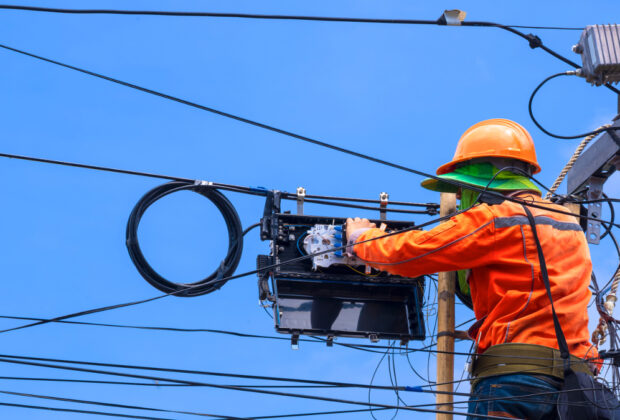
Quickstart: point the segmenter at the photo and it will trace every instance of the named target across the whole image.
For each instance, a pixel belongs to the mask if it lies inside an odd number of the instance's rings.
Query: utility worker
[[[366,219],[347,219],[346,234],[353,253],[376,269],[409,277],[438,272],[459,270],[457,287],[463,292],[470,292],[477,322],[469,330],[469,337],[475,341],[477,356],[473,359],[472,378],[472,396],[469,403],[469,413],[529,419],[552,418],[563,377],[563,364],[558,349],[549,299],[542,278],[535,240],[522,203],[534,203],[545,208],[528,207],[533,215],[546,262],[555,309],[569,346],[573,370],[593,374],[588,361],[599,357],[589,340],[587,307],[590,301],[591,260],[585,236],[575,217],[553,211],[567,212],[566,208],[542,199],[539,190],[527,176],[540,172],[531,135],[520,125],[507,119],[490,119],[471,126],[460,138],[452,161],[439,167],[436,173],[441,180],[427,179],[422,182],[423,187],[435,191],[456,193],[463,211],[430,231],[413,231],[355,245],[355,243],[386,235]],[[520,202],[484,195],[478,205],[479,192],[467,188],[468,185],[497,192]],[[503,398],[535,393],[546,394],[525,398]],[[461,187],[440,180],[459,181]]]

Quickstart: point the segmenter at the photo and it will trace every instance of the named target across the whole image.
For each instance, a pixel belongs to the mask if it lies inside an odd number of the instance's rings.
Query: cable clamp
[[[204,180],[195,180],[194,185],[199,186],[213,186],[213,182]]]
[[[456,26],[460,26],[463,20],[464,21],[466,16],[466,12],[456,9],[451,10],[445,10],[442,16],[437,20],[437,24],[442,25]]]
[[[531,33],[526,35],[525,36],[529,43],[530,48],[533,49],[537,48],[542,46],[543,44],[542,40],[537,36]]]

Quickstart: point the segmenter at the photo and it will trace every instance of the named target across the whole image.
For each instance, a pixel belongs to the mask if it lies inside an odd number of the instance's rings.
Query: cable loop
[[[144,279],[160,291],[167,293],[172,293],[176,296],[191,297],[210,293],[220,288],[234,272],[239,262],[243,247],[243,231],[239,217],[232,203],[210,183],[206,181],[185,182],[181,181],[174,181],[159,186],[146,193],[135,206],[129,218],[126,233],[126,243],[129,254],[134,264]],[[166,279],[156,272],[146,260],[140,248],[137,233],[140,221],[145,211],[156,201],[169,194],[183,190],[188,190],[198,193],[211,201],[218,208],[225,220],[229,237],[229,245],[227,255],[214,272],[202,280],[194,283],[176,283]]]

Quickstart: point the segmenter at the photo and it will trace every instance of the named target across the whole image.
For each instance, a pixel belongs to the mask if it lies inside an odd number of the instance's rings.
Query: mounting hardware
[[[377,335],[375,334],[371,334],[370,333],[369,338],[372,343],[378,343],[380,341]]]
[[[326,345],[329,347],[333,347],[334,336],[332,335],[328,335],[326,341]]]
[[[303,209],[304,201],[306,193],[306,189],[303,187],[297,187],[297,214],[299,215],[303,215]]]
[[[298,350],[299,348],[299,335],[297,334],[293,334],[291,337],[291,349],[294,350]]]
[[[593,176],[588,181],[588,185],[587,200],[596,200],[601,198],[602,189],[605,179]],[[600,244],[600,222],[588,218],[587,223],[586,237],[589,244]],[[600,219],[602,215],[602,203],[588,203],[588,217],[593,218]]]
[[[381,207],[380,214],[380,219],[382,220],[386,220],[387,218],[387,214],[386,209],[388,202],[389,198],[389,194],[386,192],[381,192],[379,196],[380,202],[380,209]]]
[[[456,9],[451,10],[445,10],[442,16],[438,19],[438,23],[440,24],[454,26],[460,26],[462,21],[464,21],[466,17],[466,12]]]

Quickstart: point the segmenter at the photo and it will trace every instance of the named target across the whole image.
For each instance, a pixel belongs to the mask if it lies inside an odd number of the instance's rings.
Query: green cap
[[[506,170],[501,172],[494,178],[499,171],[493,164],[486,162],[479,162],[466,165],[457,168],[453,171],[442,175],[437,175],[439,179],[451,180],[481,188],[486,188],[490,190],[529,190],[541,193],[539,189],[527,176],[516,174]],[[459,187],[456,185],[429,178],[421,182],[422,187],[434,191],[456,193]]]

